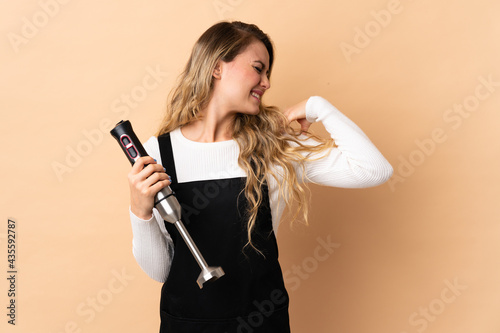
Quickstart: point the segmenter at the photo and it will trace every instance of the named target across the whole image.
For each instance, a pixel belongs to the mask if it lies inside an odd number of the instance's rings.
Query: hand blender
[[[164,220],[175,225],[182,237],[201,269],[201,272],[197,280],[200,290],[205,282],[216,280],[225,274],[221,267],[214,267],[208,266],[205,260],[183,224],[181,220],[181,207],[174,193],[168,185],[155,195],[155,201],[154,205]],[[112,129],[110,133],[118,142],[131,164],[133,165],[138,158],[148,155],[133,130],[131,124],[128,120],[124,121],[122,120]]]

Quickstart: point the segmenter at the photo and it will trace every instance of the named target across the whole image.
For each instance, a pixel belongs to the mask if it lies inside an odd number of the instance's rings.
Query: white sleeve
[[[153,207],[153,214],[150,220],[143,220],[139,218],[129,210],[130,217],[133,235],[132,248],[134,256],[139,265],[148,276],[159,282],[165,282],[168,276],[173,256],[173,244],[170,236],[164,225],[164,221],[157,210]],[[156,159],[158,163],[161,163],[157,137],[152,137],[143,145],[150,156]]]
[[[385,182],[392,176],[393,168],[380,152],[358,126],[325,99],[318,96],[313,96],[306,102],[306,119],[311,122],[321,121],[325,128],[338,146],[324,153],[321,159],[306,162],[305,166],[306,180],[311,182],[329,186],[348,188],[362,188],[376,186]]]

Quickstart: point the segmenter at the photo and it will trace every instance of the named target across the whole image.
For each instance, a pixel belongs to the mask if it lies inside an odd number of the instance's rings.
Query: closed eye
[[[252,65],[256,71],[260,74],[262,74],[265,69],[266,69],[266,65],[261,61],[260,60],[256,60],[255,62],[254,60],[254,65]],[[269,80],[269,71],[266,71],[266,76]]]

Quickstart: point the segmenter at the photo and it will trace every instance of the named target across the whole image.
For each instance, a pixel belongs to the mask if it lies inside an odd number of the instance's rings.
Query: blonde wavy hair
[[[279,187],[279,193],[284,199],[287,207],[295,206],[294,219],[302,212],[304,223],[307,224],[307,195],[304,179],[299,179],[297,168],[303,172],[305,161],[313,159],[313,155],[335,146],[332,139],[322,139],[310,133],[302,133],[292,127],[282,112],[277,107],[261,105],[258,115],[237,114],[234,121],[233,139],[238,143],[240,150],[238,163],[247,173],[244,195],[248,201],[247,217],[248,221],[247,228],[248,242],[245,247],[250,246],[260,253],[252,242],[251,237],[256,224],[257,212],[263,200],[263,188],[266,184],[267,177],[274,177]],[[165,115],[161,123],[157,136],[170,132],[199,119],[201,112],[210,100],[213,82],[213,72],[219,61],[230,62],[251,43],[257,40],[263,43],[269,54],[269,77],[271,72],[274,59],[274,50],[270,38],[255,25],[241,22],[219,22],[205,31],[195,44],[190,57],[184,70],[179,77],[177,85],[170,94]],[[309,138],[313,138],[320,144],[312,145],[305,145],[303,138],[298,138],[302,134]]]

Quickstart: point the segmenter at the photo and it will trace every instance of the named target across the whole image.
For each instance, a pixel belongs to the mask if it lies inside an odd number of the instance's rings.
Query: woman
[[[288,300],[279,263],[275,234],[285,206],[292,203],[299,204],[294,218],[300,210],[307,221],[304,186],[307,181],[330,186],[357,188],[379,185],[392,176],[392,167],[359,128],[326,100],[320,97],[312,97],[283,112],[262,103],[263,96],[269,88],[274,56],[272,42],[257,26],[238,22],[222,22],[210,27],[197,41],[184,71],[170,97],[165,118],[157,135],[146,142],[145,147],[151,157],[143,157],[136,162],[129,175],[131,198],[130,214],[134,237],[133,253],[142,268],[151,278],[164,283],[161,298],[161,332],[289,332]],[[199,268],[173,226],[164,222],[153,206],[154,194],[169,184],[183,207],[183,221],[209,264],[223,267],[226,275],[200,290],[195,282]],[[331,140],[322,140],[306,132],[309,126],[319,120],[331,135]],[[293,130],[290,124],[296,120],[300,125],[300,131]]]

